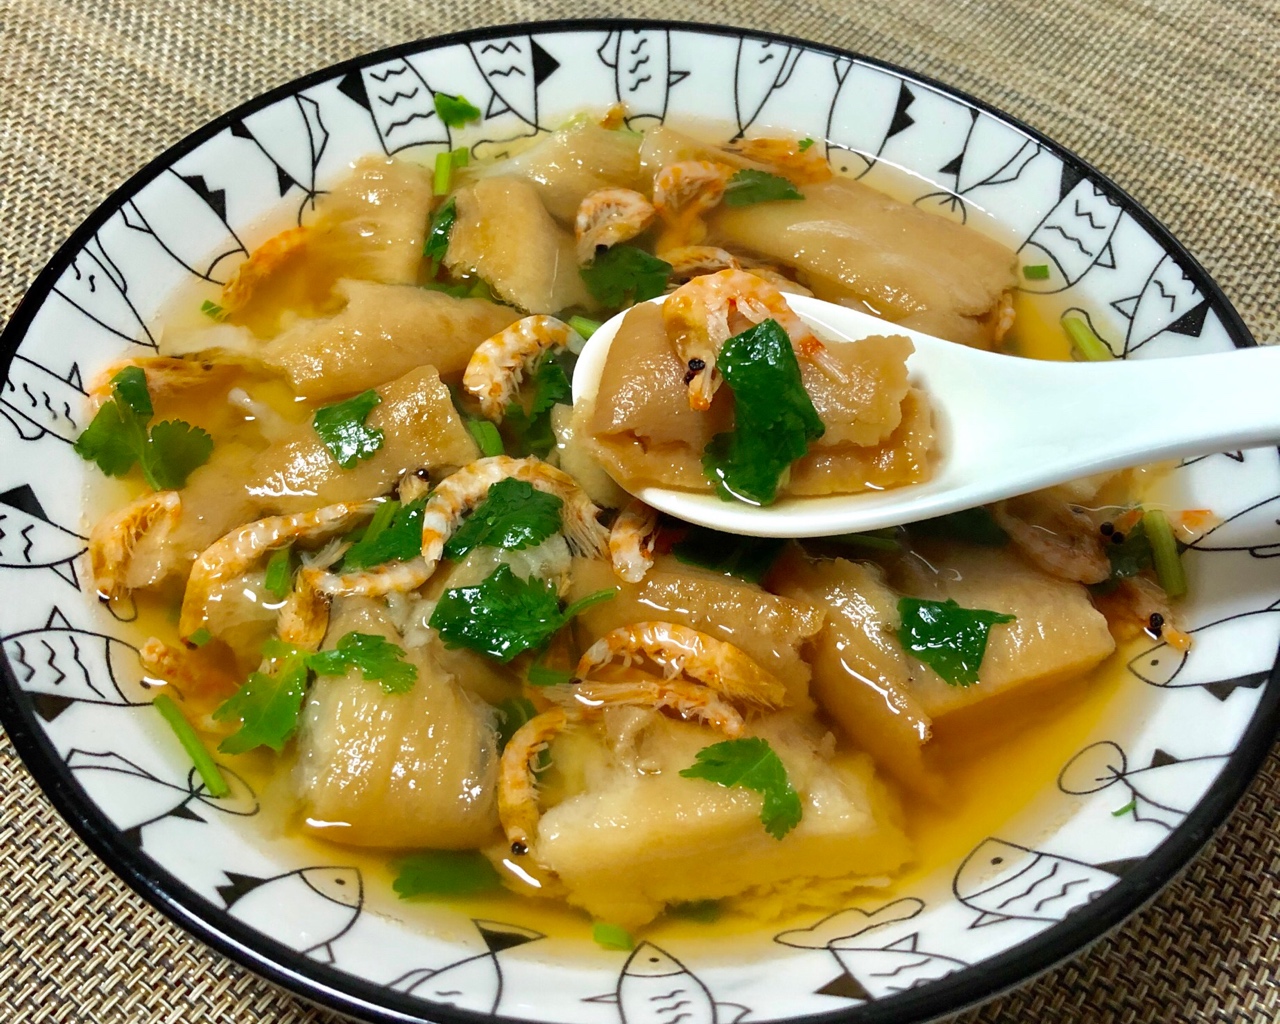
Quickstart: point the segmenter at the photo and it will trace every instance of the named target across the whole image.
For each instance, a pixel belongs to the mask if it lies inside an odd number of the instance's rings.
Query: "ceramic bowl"
[[[636,126],[693,116],[721,123],[727,137],[774,128],[820,140],[833,167],[871,180],[890,165],[912,172],[918,204],[954,218],[989,217],[1042,275],[1020,287],[1053,297],[1052,308],[1084,315],[1117,357],[1140,359],[1253,345],[1240,319],[1195,260],[1142,208],[1104,176],[1047,138],[969,96],[882,62],[807,42],[724,28],[640,22],[580,22],[495,28],[397,46],[317,72],[252,100],[194,133],[130,179],[86,220],[40,274],[0,341],[0,633],[4,656],[0,710],[10,737],[51,801],[98,855],[159,910],[232,959],[318,1003],[373,1021],[472,1022],[491,1017],[600,1024],[725,1024],[738,1020],[919,1021],[956,1010],[1027,978],[1092,942],[1148,900],[1190,860],[1237,800],[1274,737],[1280,689],[1273,672],[1280,632],[1280,582],[1267,559],[1280,553],[1280,462],[1274,449],[1213,455],[1178,467],[1170,484],[1184,506],[1212,506],[1224,520],[1184,553],[1193,593],[1185,614],[1196,644],[1186,656],[1155,641],[1124,666],[1123,713],[1108,717],[1028,809],[904,897],[862,900],[827,917],[707,943],[663,938],[626,953],[595,948],[588,937],[445,908],[397,906],[384,879],[338,847],[305,846],[258,826],[265,797],[237,778],[230,798],[209,799],[140,685],[136,636],[100,608],[85,583],[84,465],[70,446],[87,421],[85,385],[110,360],[156,347],[154,320],[168,296],[193,276],[221,283],[246,255],[245,236],[282,207],[301,218],[315,196],[365,153],[421,156],[464,145],[490,155],[581,110],[622,101]],[[484,112],[483,122],[456,134],[433,114],[435,90],[470,97]]]

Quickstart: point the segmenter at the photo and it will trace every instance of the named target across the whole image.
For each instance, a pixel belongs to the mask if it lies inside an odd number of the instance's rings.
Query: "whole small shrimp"
[[[572,686],[554,687],[541,691],[546,697],[561,706],[575,709],[581,714],[603,711],[606,707],[631,706],[673,711],[683,718],[700,721],[731,738],[740,737],[745,727],[741,714],[710,687],[678,679],[665,680],[647,676],[639,676],[633,679],[603,681],[585,680]]]
[[[374,512],[382,500],[373,499],[360,502],[339,503],[302,513],[267,518],[239,527],[218,540],[196,558],[187,585],[179,621],[179,633],[185,640],[207,622],[207,606],[211,590],[221,581],[243,574],[266,553],[301,539],[318,539],[346,531],[358,521]]]
[[[659,258],[672,266],[671,279],[677,282],[684,282],[697,276],[727,269],[743,269],[739,259],[727,251],[719,247],[700,245],[689,245],[663,251],[658,254]]]
[[[619,627],[601,637],[582,656],[575,670],[575,680],[586,680],[593,671],[620,658],[627,664],[640,655],[662,665],[668,681],[682,674],[731,701],[769,709],[781,708],[786,700],[786,687],[736,646],[689,627],[664,621],[646,621]]]
[[[631,189],[614,187],[595,190],[585,196],[579,206],[575,221],[578,262],[583,265],[590,263],[602,250],[635,237],[645,230],[656,216],[655,208],[644,195]]]
[[[483,500],[494,483],[509,478],[526,481],[539,490],[556,495],[565,503],[561,513],[563,529],[571,548],[581,555],[600,558],[606,557],[608,550],[608,533],[598,520],[599,510],[571,476],[535,457],[517,459],[506,456],[495,456],[475,461],[442,480],[428,500],[424,511],[422,537],[422,558],[432,571],[442,555],[445,542],[460,524],[464,515]]]
[[[309,239],[310,233],[306,227],[300,226],[288,229],[272,237],[256,248],[246,261],[240,264],[223,287],[220,303],[225,313],[232,313],[246,306],[260,286],[300,251]]]
[[[701,160],[678,161],[662,167],[655,176],[653,206],[666,225],[654,249],[659,252],[701,243],[707,234],[702,216],[722,201],[728,180],[734,173],[734,168],[724,163]]]
[[[162,491],[144,495],[107,515],[96,524],[91,532],[88,544],[91,573],[100,599],[110,601],[124,596],[128,590],[126,579],[137,545],[143,537],[152,534],[162,539],[177,525],[181,514],[182,501],[177,491]]]
[[[608,542],[611,561],[616,574],[627,583],[638,583],[642,581],[654,562],[653,553],[658,527],[658,516],[655,510],[638,499],[632,499],[619,514],[611,529]]]
[[[506,407],[518,388],[525,372],[534,361],[546,352],[565,348],[573,330],[566,324],[552,316],[539,314],[523,318],[479,344],[470,359],[463,376],[463,386],[479,400],[483,414],[493,422],[501,422]]]
[[[812,144],[802,147],[798,140],[777,138],[741,139],[729,145],[729,149],[749,160],[775,167],[796,184],[816,183],[831,179],[833,174],[821,147]]]
[[[497,797],[499,818],[513,855],[522,856],[531,853],[540,817],[537,788],[531,761],[574,719],[568,710],[557,707],[536,715],[517,730],[507,742],[500,761]]]
[[[326,599],[339,596],[381,597],[391,593],[406,593],[424,585],[434,572],[435,565],[420,557],[405,561],[393,561],[361,570],[342,574],[335,574],[321,568],[303,568],[298,575],[312,591]]]
[[[153,356],[121,360],[108,366],[95,379],[88,392],[91,398],[99,403],[110,397],[112,389],[111,380],[121,371],[130,367],[143,369],[149,394],[152,399],[172,396],[187,390],[228,380],[238,369],[234,363],[174,357]]]
[[[680,359],[688,368],[689,402],[691,408],[701,411],[708,409],[721,380],[714,367],[720,350],[726,341],[750,324],[758,324],[768,319],[776,320],[787,333],[800,357],[816,363],[839,378],[839,370],[830,364],[830,356],[824,345],[791,309],[777,287],[748,271],[729,269],[695,278],[673,292],[663,303],[664,325]]]
[[[1097,523],[1089,514],[1074,507],[1056,495],[1042,492],[1000,502],[992,506],[992,515],[997,525],[1008,534],[1013,545],[1035,566],[1056,577],[1086,584],[1096,584],[1111,578],[1111,566]]]

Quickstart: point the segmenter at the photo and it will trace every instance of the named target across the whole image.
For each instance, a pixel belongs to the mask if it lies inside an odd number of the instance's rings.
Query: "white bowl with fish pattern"
[[[154,349],[153,323],[168,296],[193,276],[220,283],[247,254],[241,235],[284,204],[298,214],[358,156],[464,146],[487,152],[561,122],[584,105],[623,101],[638,124],[691,115],[743,132],[771,127],[822,140],[839,171],[873,176],[877,166],[902,166],[922,179],[917,203],[961,219],[983,210],[1019,241],[1024,262],[1047,265],[1049,277],[1021,284],[1085,316],[1118,357],[1138,358],[1229,349],[1254,343],[1219,289],[1162,226],[1106,178],[1038,133],[945,86],[878,62],[814,44],[718,27],[610,21],[512,26],[405,44],[321,71],[250,101],[192,135],[129,180],[76,231],[37,279],[0,340],[0,634],[4,652],[0,715],[19,752],[56,807],[110,866],[162,911],[229,957],[319,1003],[373,1021],[471,1022],[491,1017],[593,1024],[801,1019],[915,1022],[953,1011],[1029,977],[1094,940],[1140,906],[1185,865],[1238,799],[1274,737],[1280,693],[1273,671],[1280,634],[1280,582],[1264,560],[1280,550],[1280,462],[1274,449],[1212,456],[1179,467],[1175,483],[1188,505],[1212,505],[1225,519],[1185,553],[1193,591],[1186,615],[1196,644],[1188,656],[1156,643],[1127,665],[1128,698],[1139,713],[1105,724],[1062,769],[1055,789],[909,898],[867,901],[783,932],[739,937],[717,952],[673,941],[615,953],[518,925],[435,908],[406,921],[385,898],[385,885],[334,847],[320,853],[257,829],[260,796],[234,775],[232,797],[212,801],[152,710],[127,629],[100,609],[83,583],[85,466],[70,447],[85,422],[85,381],[122,352]],[[460,133],[443,126],[431,107],[436,90],[480,100],[483,122]]]

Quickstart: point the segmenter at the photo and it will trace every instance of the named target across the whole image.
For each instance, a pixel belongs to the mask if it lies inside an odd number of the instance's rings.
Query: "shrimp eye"
[[[512,855],[522,856],[528,853],[528,848],[527,844],[521,841],[516,841],[511,844]]]
[[[693,358],[689,360],[688,365],[689,370],[695,373],[702,371],[706,365],[705,361],[699,358]]]

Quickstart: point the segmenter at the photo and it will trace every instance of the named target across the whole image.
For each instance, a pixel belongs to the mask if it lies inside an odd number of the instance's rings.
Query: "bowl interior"
[[[702,940],[694,929],[667,931],[629,953],[594,948],[579,918],[514,919],[482,901],[463,909],[397,904],[376,861],[272,833],[268,792],[238,776],[230,799],[210,800],[140,685],[136,635],[97,606],[83,584],[85,466],[70,447],[86,421],[86,381],[124,352],[146,354],[157,345],[156,320],[172,293],[198,279],[219,285],[247,255],[269,221],[302,219],[315,197],[359,156],[381,152],[429,162],[442,149],[469,146],[477,157],[497,155],[583,110],[624,102],[633,127],[692,117],[730,137],[775,131],[817,139],[835,169],[895,190],[920,206],[998,233],[1045,274],[1021,281],[1047,315],[1080,314],[1119,358],[1155,358],[1252,344],[1234,311],[1192,258],[1144,210],[1091,168],[1026,127],[942,86],[876,62],[793,40],[716,28],[608,21],[495,29],[406,45],[316,73],[233,110],[158,159],[102,205],[45,269],[3,336],[7,375],[0,396],[0,632],[4,654],[3,722],[44,789],[100,855],[143,894],[217,948],[318,1001],[373,1019],[477,1019],[481,1016],[553,1021],[675,1020],[674,994],[696,1022],[833,1015],[904,1022],[947,1012],[1035,973],[1105,932],[1172,876],[1234,804],[1273,735],[1278,691],[1271,675],[1280,638],[1280,585],[1266,560],[1280,550],[1280,461],[1271,449],[1193,459],[1171,471],[1162,485],[1171,506],[1213,508],[1223,520],[1184,554],[1193,592],[1186,614],[1196,644],[1187,655],[1154,641],[1115,667],[1115,700],[1046,790],[984,840],[889,899],[870,895],[834,913]],[[443,126],[431,103],[439,91],[472,99],[485,118],[462,131]]]

